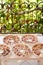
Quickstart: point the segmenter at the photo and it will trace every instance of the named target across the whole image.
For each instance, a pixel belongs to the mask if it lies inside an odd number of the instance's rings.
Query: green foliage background
[[[0,4],[1,2],[2,4],[5,3],[5,5],[0,5],[0,32],[3,33],[15,33],[13,32],[17,33],[15,32],[20,33],[43,33],[43,3],[41,3],[40,4],[41,0],[0,0]],[[40,3],[38,6],[39,8],[40,6],[42,10],[36,10],[32,12],[23,14],[21,14],[21,15],[16,13],[23,11],[28,11],[32,10],[36,8],[38,3]],[[34,2],[33,3],[33,1],[34,1]],[[23,4],[22,5],[22,3],[23,3]],[[10,5],[9,6],[9,4],[10,4]]]

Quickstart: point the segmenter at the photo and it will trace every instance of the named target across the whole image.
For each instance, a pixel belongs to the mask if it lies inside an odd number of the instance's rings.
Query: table
[[[22,58],[18,58],[17,57],[15,58],[15,57],[3,58],[3,59],[2,58],[0,58],[0,65],[4,65],[4,64],[9,58],[10,60],[25,60],[23,62],[28,60],[37,60],[38,63],[38,65],[40,65],[40,61],[43,61],[43,57],[37,58],[35,57],[35,58],[33,57],[28,58],[28,57],[24,58],[23,57]],[[37,35],[39,39],[39,41],[43,43],[43,37],[42,34],[33,34],[33,35]],[[0,41],[2,37],[10,34],[0,34]],[[24,34],[12,34],[12,35],[24,35]],[[5,59],[3,60],[3,59]],[[43,65],[43,64],[42,65]]]

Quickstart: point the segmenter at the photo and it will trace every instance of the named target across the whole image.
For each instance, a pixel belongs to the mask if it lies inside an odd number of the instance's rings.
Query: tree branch
[[[43,8],[39,7],[37,8],[36,8],[32,10],[25,11],[17,12],[18,13],[11,12],[14,14],[22,15],[23,14],[32,12],[36,10],[43,10],[41,9]]]

